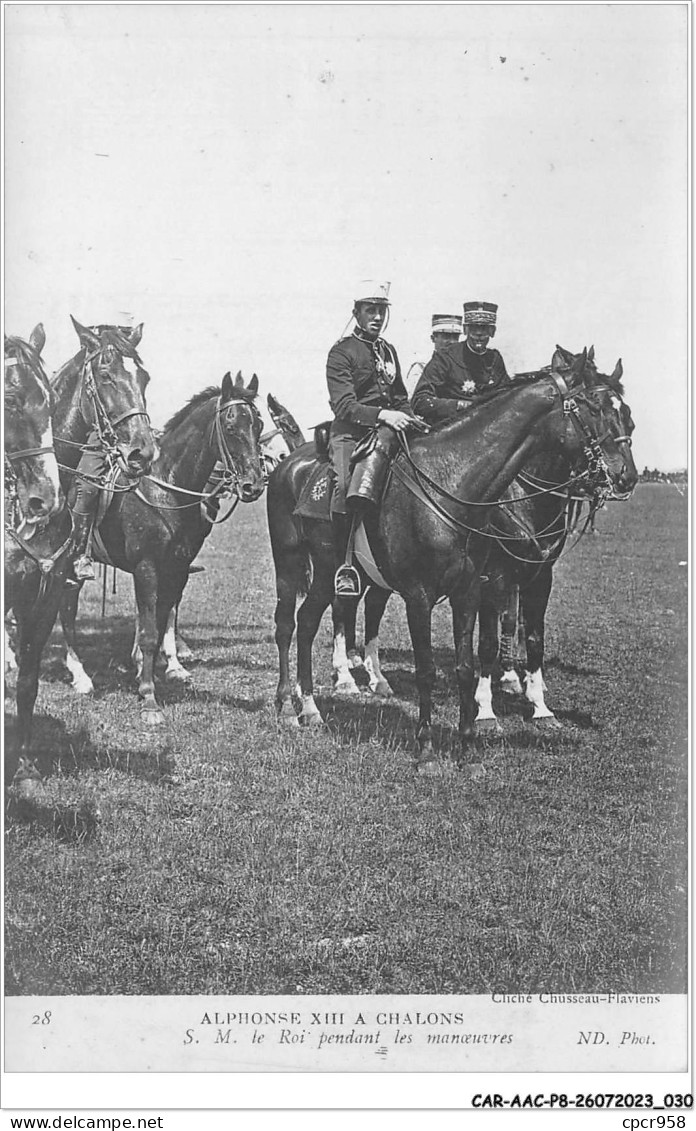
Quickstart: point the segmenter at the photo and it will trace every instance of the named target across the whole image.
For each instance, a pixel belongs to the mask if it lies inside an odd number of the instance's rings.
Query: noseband
[[[585,479],[597,494],[606,498],[616,494],[601,444],[612,435],[608,429],[600,436],[594,436],[588,427],[579,409],[579,403],[589,404],[586,394],[582,392],[572,395],[564,378],[560,373],[551,371],[549,375],[554,381],[561,399],[563,416],[569,417],[583,440],[583,452],[587,468],[578,478]],[[617,437],[612,437],[617,444],[625,442],[630,448],[633,444],[629,435],[622,435]],[[594,389],[615,392],[605,385],[596,385]]]
[[[216,403],[214,428],[221,462],[223,466],[219,488],[214,492],[222,494],[233,490],[239,495],[238,489],[241,476],[234,458],[229,448],[222,422],[223,415],[233,406],[242,405],[249,408],[254,419],[258,418],[257,411],[252,403],[244,398],[231,398],[223,403],[221,395]]]
[[[138,416],[143,416],[150,423],[149,415],[146,410],[131,409],[111,420],[100,396],[94,370],[95,361],[102,358],[104,350],[101,348],[85,356],[80,377],[81,391],[86,393],[92,407],[94,419],[91,423],[86,414],[82,413],[86,423],[96,429],[100,440],[106,450],[117,447],[118,441],[115,430],[118,425],[128,419]]]

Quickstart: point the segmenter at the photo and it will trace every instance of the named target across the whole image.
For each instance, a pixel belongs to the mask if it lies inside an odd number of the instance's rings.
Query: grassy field
[[[130,579],[121,574],[102,620],[100,585],[83,598],[81,628],[84,664],[95,680],[95,696],[78,699],[64,681],[57,636],[46,652],[34,734],[48,775],[41,789],[43,810],[94,800],[103,818],[96,834],[88,837],[11,809],[5,825],[6,990],[11,994],[326,993],[461,993],[613,990],[682,992],[686,990],[687,784],[687,501],[670,485],[640,485],[630,503],[606,507],[598,519],[599,537],[586,537],[557,567],[547,628],[547,700],[564,726],[560,733],[537,732],[514,704],[505,711],[503,738],[476,740],[486,773],[474,782],[453,770],[430,780],[413,772],[416,695],[409,639],[401,599],[391,600],[383,626],[383,667],[396,693],[394,700],[340,700],[331,694],[329,617],[318,635],[314,665],[327,731],[279,732],[273,710],[277,658],[273,637],[274,582],[263,503],[244,507],[212,536],[199,559],[207,571],[192,578],[182,610],[182,629],[196,652],[191,688],[159,690],[168,721],[158,734],[142,729],[128,664],[133,600]],[[437,744],[445,751],[454,743],[457,710],[448,606],[435,610]],[[8,693],[6,773],[14,771],[12,693]]]

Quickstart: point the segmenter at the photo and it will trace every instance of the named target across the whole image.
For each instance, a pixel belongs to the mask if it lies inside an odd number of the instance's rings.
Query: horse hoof
[[[476,731],[480,734],[489,734],[503,735],[503,729],[497,718],[485,718],[476,720]]]
[[[392,689],[386,680],[379,680],[374,688],[370,688],[375,696],[386,698],[393,697],[394,693]]]
[[[191,673],[182,667],[179,667],[166,672],[165,673],[165,678],[168,683],[179,684],[184,684],[190,682],[192,678]]]
[[[283,700],[279,702],[276,700],[276,720],[278,725],[286,728],[299,729],[300,725],[298,717],[295,708],[290,700]]]
[[[164,713],[157,707],[143,707],[140,712],[141,718],[141,722],[147,727],[153,727],[162,725],[165,721]]]
[[[346,680],[341,680],[335,684],[334,690],[335,694],[351,696],[360,695],[360,690],[356,683],[351,679]]]
[[[311,714],[309,715],[300,715],[299,720],[301,726],[312,729],[323,728],[325,725],[324,721],[320,714]]]
[[[553,731],[562,729],[562,725],[554,715],[549,715],[536,718],[532,718],[531,722],[534,727],[539,730],[549,730]]]

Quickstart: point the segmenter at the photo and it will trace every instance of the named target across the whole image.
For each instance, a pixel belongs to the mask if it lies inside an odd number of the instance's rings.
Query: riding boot
[[[337,566],[334,582],[335,596],[343,598],[360,598],[362,588],[359,573],[349,560],[352,549],[350,545],[354,531],[354,526],[360,520],[353,515],[333,512],[331,517],[332,521],[332,533],[334,548],[334,555]]]
[[[74,549],[78,551],[73,563],[73,572],[75,581],[79,583],[91,580],[96,580],[91,554],[91,548],[93,528],[93,516],[73,511],[72,517],[73,527],[72,541]]]

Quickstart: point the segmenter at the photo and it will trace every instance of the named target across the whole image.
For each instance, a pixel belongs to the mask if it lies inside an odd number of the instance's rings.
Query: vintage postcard
[[[4,4],[5,89],[5,656],[4,1103],[29,1108],[73,1103],[136,1106],[355,1106],[357,1073],[374,1105],[425,1106],[422,1081],[437,1074],[437,1105],[489,1109],[516,1106],[682,1108],[691,1105],[688,1056],[688,435],[689,5],[676,3]]]

